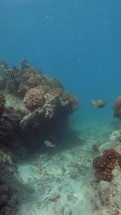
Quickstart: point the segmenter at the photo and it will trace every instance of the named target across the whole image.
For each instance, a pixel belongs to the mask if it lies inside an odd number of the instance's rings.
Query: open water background
[[[79,98],[80,104],[80,108],[75,115],[84,120],[92,119],[101,120],[103,119],[112,120],[112,106],[116,97],[121,94],[121,11],[121,0],[108,0],[104,1],[96,0],[38,0],[0,0],[0,58],[5,60],[9,66],[17,65],[18,66],[21,59],[26,58],[31,65],[41,70],[48,76],[58,78],[63,84],[66,90],[72,92]],[[94,111],[91,105],[91,99],[95,99],[97,98],[102,98],[106,101],[107,105],[104,110],[98,110]]]

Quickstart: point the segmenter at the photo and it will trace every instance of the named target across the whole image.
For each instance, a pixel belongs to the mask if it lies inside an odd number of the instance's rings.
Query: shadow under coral
[[[23,183],[23,182],[19,176],[18,172],[17,171],[17,167],[14,160],[14,163],[13,161],[10,154],[7,153],[0,150],[0,214],[3,215],[17,214],[17,211],[19,211],[19,207],[21,207],[21,205],[31,201],[32,200],[28,197],[34,192],[34,188],[31,185]],[[26,197],[27,195],[27,199]]]

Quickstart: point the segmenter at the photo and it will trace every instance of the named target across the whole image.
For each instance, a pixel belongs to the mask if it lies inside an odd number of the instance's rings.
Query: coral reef
[[[62,127],[67,122],[69,115],[73,113],[77,108],[78,110],[79,104],[77,98],[73,95],[69,93],[64,91],[62,84],[56,79],[45,76],[42,72],[30,66],[26,60],[27,59],[23,59],[20,64],[19,68],[13,67],[11,72],[14,72],[14,80],[7,80],[3,91],[5,95],[6,99],[6,104],[4,104],[3,99],[3,93],[0,94],[0,107],[4,109],[6,113],[6,115],[3,119],[0,132],[1,131],[0,135],[3,139],[4,133],[7,135],[8,131],[11,131],[8,133],[15,133],[14,137],[18,137],[19,139],[23,138],[21,142],[32,142],[31,139],[35,140],[35,135],[41,143],[44,140],[48,139],[53,136],[56,136],[57,130],[61,131]],[[9,67],[4,66],[5,71]],[[4,80],[8,79],[5,76],[3,79]]]
[[[60,99],[60,101],[61,105],[65,108],[64,109],[70,112],[72,112],[78,109],[79,107],[78,101],[76,97],[73,95],[69,93],[64,93]]]
[[[120,183],[121,177],[121,173],[120,169],[116,168],[113,171],[113,179],[110,183],[103,181],[100,182],[98,186],[98,190],[99,196],[102,202],[102,206],[101,211],[102,209],[102,214],[109,215],[120,215],[121,213],[121,181]]]
[[[60,81],[54,78],[47,78],[46,82],[47,80],[47,85],[51,88],[59,88],[64,89],[63,85],[59,82]]]
[[[27,109],[31,111],[33,111],[37,109],[38,107],[42,107],[43,106],[45,102],[45,98],[44,95],[48,90],[48,88],[44,86],[40,86],[40,87],[35,88],[31,88],[30,91],[29,89],[25,95],[24,100],[24,104]]]
[[[20,127],[19,128],[20,121],[23,116],[23,115],[22,111],[18,109],[19,110],[16,110],[12,107],[10,106],[8,107],[7,108],[5,103],[6,101],[5,95],[1,92],[0,93],[0,137],[1,143],[4,142],[7,144],[8,141],[9,143],[12,138],[13,140],[13,135],[14,133],[14,138],[15,138],[17,130],[19,131]]]
[[[3,215],[17,214],[17,211],[21,203],[26,201],[25,193],[27,195],[33,192],[34,191],[32,187],[28,184],[23,184],[22,180],[19,175],[17,169],[15,157],[13,161],[13,157],[15,156],[8,151],[9,152],[4,152],[7,150],[2,151],[0,148],[0,214]]]
[[[16,74],[16,78],[18,79],[20,83],[18,89],[17,88],[19,95],[25,95],[25,94],[30,88],[37,87],[39,85],[46,85],[46,80],[44,76],[41,72],[38,71],[33,68],[28,68],[30,69],[23,70],[25,71],[21,70]]]
[[[114,105],[113,106],[114,113],[113,116],[117,118],[121,119],[121,96],[118,96],[115,101]]]
[[[43,85],[45,84],[44,81],[44,76],[39,72],[33,68],[29,67],[31,68],[28,68],[23,70],[19,70],[14,74],[15,76],[15,80],[12,81],[10,80],[7,81],[6,89],[8,92],[8,93],[17,95],[18,97],[22,97],[22,99],[25,95],[25,94],[30,88],[38,86],[39,84]]]
[[[94,160],[94,163],[98,172],[96,171],[96,179],[94,176],[93,181],[94,193],[97,193],[97,199],[99,199],[101,204],[99,207],[100,214],[107,215],[120,215],[121,213],[121,130],[116,130],[111,133],[108,142],[104,142],[99,148],[100,153],[104,152],[103,156],[99,157]],[[106,171],[108,173],[109,177],[100,178],[104,175],[101,174]],[[99,177],[98,179],[97,177],[98,175]],[[98,180],[101,179],[103,180]]]
[[[41,106],[40,107],[42,106],[44,102],[44,98],[42,90],[40,89],[33,88],[33,89],[28,90],[28,91],[25,96],[24,99],[24,103],[26,108],[31,111],[33,110],[34,111],[37,107]]]
[[[5,96],[1,91],[0,93],[0,140],[6,139],[7,138],[11,136],[11,125],[5,120],[7,116],[7,114],[5,106],[6,98],[5,100]]]
[[[37,109],[37,108],[41,108],[41,112],[43,112],[45,116],[50,116],[51,119],[52,117],[52,116],[56,114],[56,112],[60,111],[60,109],[64,110],[66,112],[71,113],[77,109],[78,109],[78,101],[75,96],[72,95],[68,93],[64,93],[64,91],[60,88],[51,88],[51,89],[47,86],[41,86],[41,85],[35,88],[32,88],[26,92],[24,99],[24,104],[26,108],[30,111],[33,111]],[[50,111],[50,115],[49,113]]]
[[[102,157],[100,156],[95,159],[94,158],[93,165],[94,169],[95,169],[97,174],[102,180],[111,182],[112,178],[113,180],[113,175],[112,173],[113,169],[117,166],[115,165],[119,165],[120,168],[121,166],[121,154],[114,149],[112,148],[108,148],[110,149],[105,150],[103,155]]]
[[[8,214],[12,212],[12,203],[15,209],[14,203],[15,204],[17,204],[17,199],[12,199],[13,194],[13,190],[14,191],[18,189],[14,187],[15,180],[13,180],[13,174],[15,174],[15,167],[13,163],[11,155],[4,152],[0,150],[0,214]],[[14,192],[14,196],[15,194],[17,192]]]
[[[23,59],[20,64],[18,68],[15,66],[9,69],[7,65],[4,61],[0,61],[0,68],[3,69],[2,74],[3,74],[0,78],[0,89],[2,90],[0,93],[0,214],[6,215],[13,214],[17,214],[17,209],[19,205],[23,202],[27,201],[31,201],[28,197],[24,199],[24,193],[28,196],[33,188],[28,185],[23,184],[18,174],[16,166],[17,162],[20,159],[27,158],[31,153],[39,151],[44,151],[49,150],[43,141],[52,141],[52,145],[58,146],[62,144],[62,142],[58,137],[66,136],[66,126],[68,121],[69,115],[73,113],[79,106],[77,98],[71,94],[64,91],[62,84],[55,78],[50,78],[46,76],[41,72],[31,67],[25,59]],[[14,79],[9,79],[8,76],[4,76],[5,71],[10,71],[14,74]],[[50,197],[49,201],[58,201],[60,195],[55,195],[55,194]],[[70,139],[75,140],[75,137],[71,138],[72,132],[69,133]],[[59,140],[56,145],[54,141],[58,138]]]

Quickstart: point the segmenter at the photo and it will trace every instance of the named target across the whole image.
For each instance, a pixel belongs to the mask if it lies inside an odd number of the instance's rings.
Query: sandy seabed
[[[28,185],[28,189],[24,195],[24,200],[19,206],[16,215],[81,215],[102,215],[101,209],[101,205],[99,197],[97,192],[93,185],[94,181],[94,171],[92,167],[92,163],[93,159],[97,156],[97,152],[92,150],[94,144],[102,145],[107,141],[110,135],[113,130],[112,126],[103,122],[95,122],[91,121],[89,122],[85,122],[83,126],[79,123],[73,124],[74,129],[78,130],[80,140],[80,144],[74,143],[71,148],[56,152],[55,154],[51,152],[55,149],[50,149],[47,153],[38,155],[36,157],[27,163],[18,163],[18,171],[21,178],[24,184]]]

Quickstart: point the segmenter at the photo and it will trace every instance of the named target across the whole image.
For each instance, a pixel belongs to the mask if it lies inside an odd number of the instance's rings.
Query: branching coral
[[[116,150],[112,148],[108,148],[110,149],[105,150],[103,155],[102,157],[100,156],[95,159],[94,158],[93,165],[93,166],[96,171],[97,175],[99,175],[100,179],[105,180],[103,181],[108,181],[110,182],[112,180],[113,176],[112,172],[116,165],[119,165],[120,169],[121,167],[121,154],[116,151]]]
[[[44,111],[45,118],[51,118],[55,115],[57,111],[58,101],[58,97],[59,95],[47,93],[45,96],[45,103],[43,107],[43,111]]]
[[[114,113],[114,117],[116,117],[120,119],[121,119],[121,96],[117,97],[117,98],[113,106]]]

